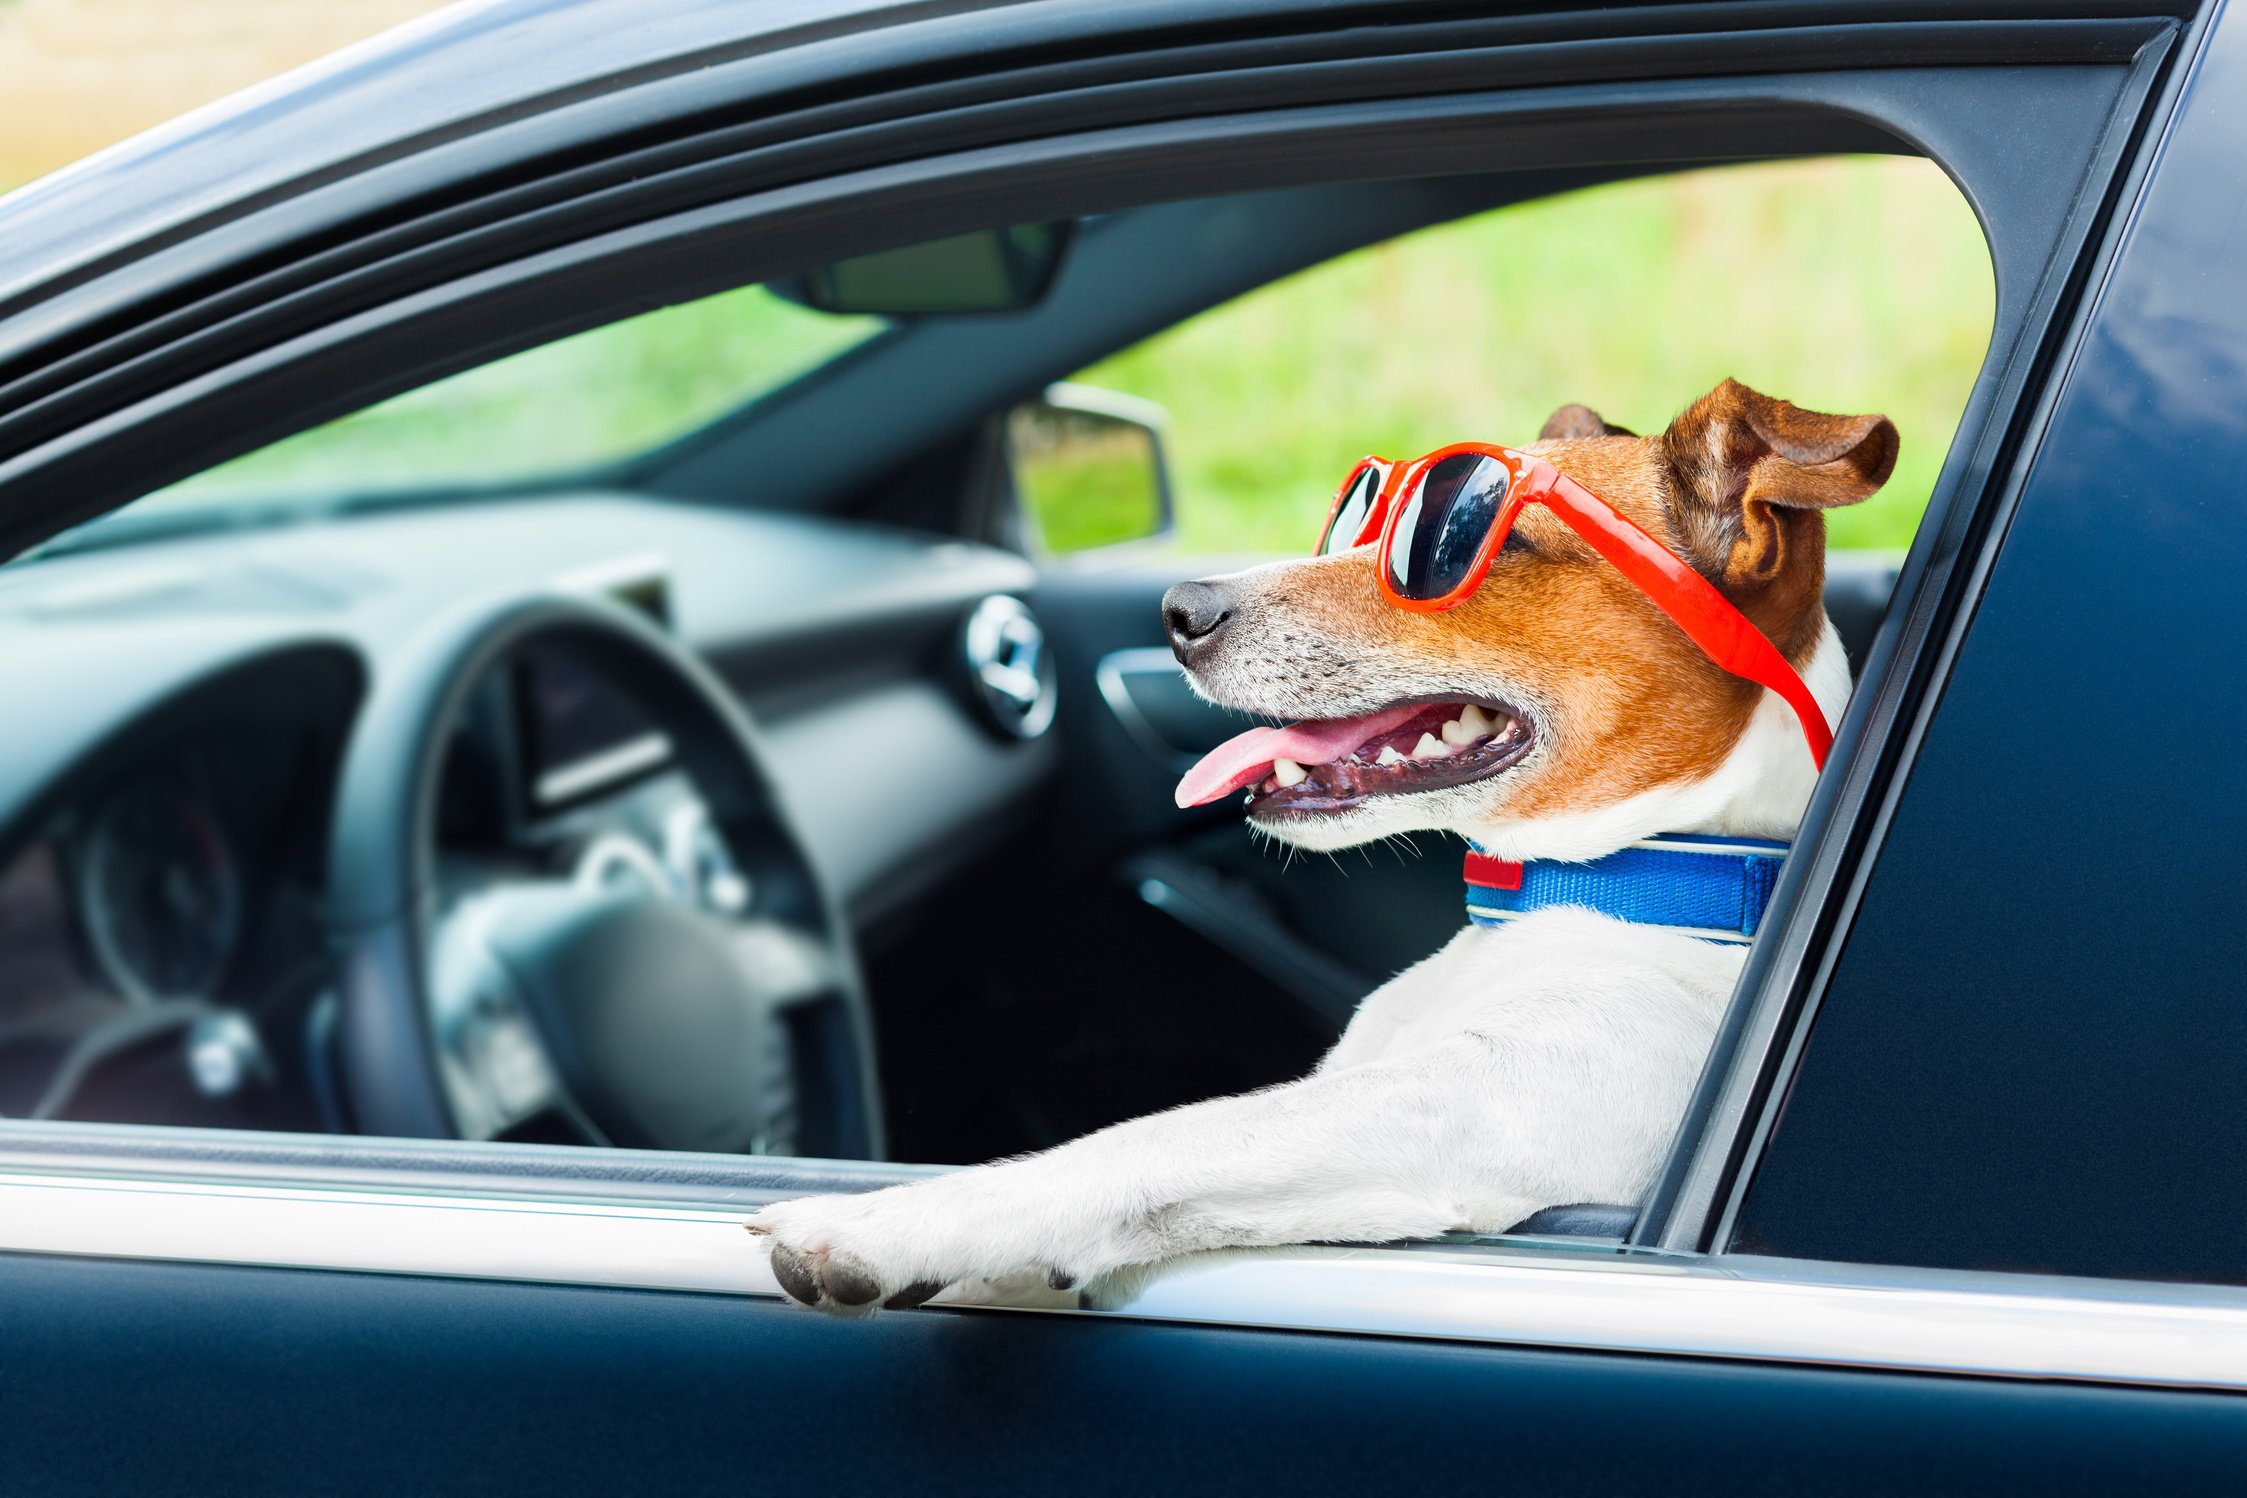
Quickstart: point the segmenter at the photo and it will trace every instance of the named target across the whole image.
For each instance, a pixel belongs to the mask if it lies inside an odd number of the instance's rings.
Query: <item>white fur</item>
[[[1470,834],[1493,856],[1518,861],[1533,859],[1586,861],[1660,832],[1702,832],[1785,840],[1793,835],[1817,774],[1799,719],[1783,698],[1766,690],[1738,742],[1717,770],[1702,780],[1660,787],[1590,811],[1537,818],[1485,822]],[[1801,676],[1831,725],[1838,723],[1851,687],[1846,653],[1829,618]]]
[[[1639,1201],[1660,1168],[1744,959],[1744,951],[1576,910],[1547,910],[1489,929],[1471,928],[1370,995],[1316,1072],[1298,1082],[1128,1121],[1040,1154],[867,1194],[803,1199],[763,1208],[749,1224],[833,1284],[854,1281],[885,1297],[909,1286],[1046,1276],[1080,1283],[1192,1251],[1322,1241],[1384,1241],[1462,1230],[1494,1233],[1549,1204]],[[1815,775],[1791,709],[1768,692],[1732,754],[1708,777],[1580,815],[1466,828],[1503,855],[1588,859],[1660,830],[1791,836]],[[1804,676],[1831,720],[1849,691],[1847,665],[1830,621]]]

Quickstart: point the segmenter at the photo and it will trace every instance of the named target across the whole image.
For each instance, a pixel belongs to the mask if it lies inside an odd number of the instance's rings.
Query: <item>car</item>
[[[2236,473],[2247,406],[2247,262],[2237,253],[2247,22],[2212,4],[1555,6],[1482,15],[1421,0],[651,6],[627,0],[498,0],[453,8],[0,198],[0,885],[0,1382],[10,1491],[563,1491],[707,1487],[989,1492],[1576,1490],[2229,1488],[2247,1455],[2247,1261],[2228,1215],[2247,1171],[2235,852],[2247,813],[2232,754],[2247,704],[2228,657],[2247,595]],[[1026,1305],[970,1296],[841,1325],[788,1306],[739,1221],[764,1201],[878,1186],[1306,1069],[1368,986],[1457,926],[1457,881],[1443,862],[1281,868],[1218,811],[1180,814],[1167,782],[1236,723],[1183,690],[1155,603],[1187,564],[1158,541],[1177,511],[1164,412],[1070,378],[1095,361],[1333,257],[1504,205],[1713,164],[1858,152],[1932,160],[1970,202],[1995,272],[1989,343],[1908,554],[1837,556],[1827,590],[1859,683],[1666,1172],[1647,1201],[1558,1207],[1496,1237],[1213,1255]],[[507,428],[554,396],[516,363],[672,306],[748,294],[738,326],[791,329],[784,357],[700,348],[688,427],[625,443],[587,414]],[[395,473],[360,439],[370,412],[421,421],[442,461]],[[473,419],[427,418],[441,381]]]

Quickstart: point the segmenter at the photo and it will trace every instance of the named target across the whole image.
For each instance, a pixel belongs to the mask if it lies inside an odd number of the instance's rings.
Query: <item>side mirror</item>
[[[1047,554],[1076,553],[1166,535],[1172,527],[1172,487],[1165,454],[1166,412],[1153,402],[1089,386],[1062,383],[1048,387],[1040,399],[1024,403],[1009,414],[1006,435],[1014,485],[1032,541]]]

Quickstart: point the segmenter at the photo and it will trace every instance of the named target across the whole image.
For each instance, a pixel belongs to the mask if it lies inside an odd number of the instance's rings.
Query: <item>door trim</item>
[[[1310,1247],[1197,1256],[1108,1291],[1110,1305],[1087,1306],[1078,1292],[1029,1291],[1019,1298],[946,1292],[938,1307],[1373,1335],[1545,1348],[1999,1378],[2247,1390],[2247,1291],[1868,1269],[1777,1260],[1672,1258],[1592,1246],[1448,1242],[1385,1247]],[[263,1266],[778,1297],[764,1254],[740,1227],[745,1202],[597,1200],[339,1185],[17,1171],[0,1175],[0,1252]]]

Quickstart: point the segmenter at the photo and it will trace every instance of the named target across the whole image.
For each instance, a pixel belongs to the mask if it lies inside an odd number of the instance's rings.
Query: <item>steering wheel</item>
[[[790,1152],[879,1159],[882,1143],[870,1020],[848,933],[765,776],[751,727],[727,690],[694,656],[642,615],[599,600],[545,596],[482,606],[440,622],[380,661],[343,761],[329,851],[330,916],[340,956],[337,1066],[359,1130],[391,1136],[493,1138],[530,1119],[564,1120],[563,1137],[630,1147],[738,1152],[760,1148],[778,1115],[791,1116]],[[629,700],[667,740],[686,810],[704,818],[743,880],[728,882],[736,898],[712,903],[650,880],[633,887],[529,874],[492,875],[467,890],[439,876],[438,807],[449,747],[481,685],[532,649],[599,679]]]

